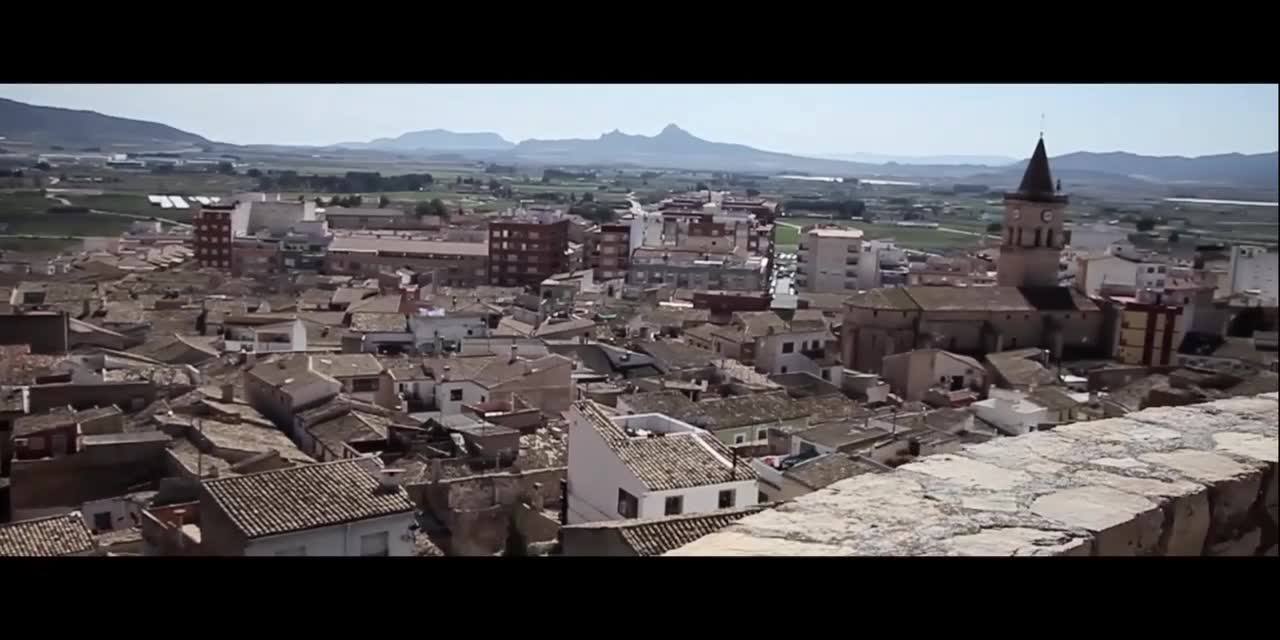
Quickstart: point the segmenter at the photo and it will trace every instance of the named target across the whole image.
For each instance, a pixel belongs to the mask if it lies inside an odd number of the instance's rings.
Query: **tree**
[[[218,163],[217,168],[217,173],[225,175],[235,175],[236,172],[233,163],[228,161],[223,161]]]
[[[1180,234],[1176,231],[1169,232],[1168,241],[1171,244],[1177,244],[1180,240]]]
[[[252,178],[260,178],[262,175],[262,171],[256,168],[252,168],[247,170],[246,175]]]
[[[48,171],[52,169],[51,165],[45,161],[41,161],[36,164],[34,168],[43,171]]]
[[[460,185],[463,183],[463,179],[461,175],[458,175],[456,178],[455,184]]]
[[[755,197],[760,195],[760,191],[753,188],[749,188],[745,190],[748,197]]]
[[[378,203],[378,208],[386,208],[390,203],[390,199],[385,195],[380,195]]]
[[[420,218],[434,213],[430,202],[421,201],[416,204],[414,208],[414,215]]]
[[[317,207],[321,207],[325,206],[325,204],[322,198],[318,196],[314,198],[314,202]]]
[[[1156,219],[1149,216],[1144,216],[1135,223],[1136,229],[1141,232],[1145,232],[1153,230],[1156,225]]]
[[[706,183],[702,182],[698,182],[695,188],[696,191],[708,191],[710,190]]]
[[[441,199],[436,198],[429,201],[430,212],[432,215],[436,215],[446,219],[449,214],[445,205]]]
[[[502,183],[494,178],[490,178],[488,182],[488,187],[490,191],[496,191],[502,188]]]
[[[579,201],[585,203],[594,202],[594,194],[588,192],[584,192],[581,197]]]
[[[570,192],[568,198],[570,203],[574,203],[576,201],[576,197],[574,193]]]
[[[305,197],[303,194],[299,194],[297,198],[298,202],[305,202]]]
[[[998,222],[993,222],[988,224],[986,228],[987,233],[994,234],[999,234],[1002,230],[1002,224]]]

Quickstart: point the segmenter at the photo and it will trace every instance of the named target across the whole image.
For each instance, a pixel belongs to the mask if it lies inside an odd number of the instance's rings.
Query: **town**
[[[595,172],[474,164],[474,176],[346,174],[374,184],[330,187],[303,172],[246,167],[242,161],[104,154],[97,163],[51,151],[11,180],[43,179],[25,198],[84,225],[117,225],[80,234],[9,228],[0,252],[0,545],[2,556],[421,556],[908,555],[1276,555],[1280,264],[1275,238],[1195,234],[1169,203],[1136,227],[1092,200],[1085,216],[1052,167],[1045,137],[1028,136],[1029,162],[1011,188],[960,184],[927,194],[869,179],[852,197],[796,198],[795,190],[856,188],[773,178],[740,187],[729,173],[681,176]],[[149,179],[147,194],[110,195],[111,180]],[[181,185],[185,171],[216,177],[196,190]]]

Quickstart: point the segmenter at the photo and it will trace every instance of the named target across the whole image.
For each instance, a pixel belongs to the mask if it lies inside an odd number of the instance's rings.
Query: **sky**
[[[653,136],[670,122],[706,140],[744,144],[771,151],[810,155],[869,153],[910,156],[963,155],[1029,156],[1044,121],[1046,145],[1052,156],[1078,151],[1125,151],[1147,155],[1188,155],[1271,152],[1277,150],[1277,85],[730,85],[603,85],[365,84],[0,85],[0,96],[34,104],[93,110],[110,115],[156,121],[226,143],[322,145],[395,136],[413,130],[493,131],[514,142],[529,138],[593,138],[612,130]]]

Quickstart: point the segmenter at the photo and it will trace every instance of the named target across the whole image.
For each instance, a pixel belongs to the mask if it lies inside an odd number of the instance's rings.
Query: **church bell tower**
[[[1058,287],[1060,253],[1068,238],[1064,237],[1063,216],[1068,200],[1055,189],[1042,137],[1036,146],[1017,191],[1004,194],[1005,213],[1002,231],[1003,235],[997,266],[997,283],[1001,286],[1030,287]]]

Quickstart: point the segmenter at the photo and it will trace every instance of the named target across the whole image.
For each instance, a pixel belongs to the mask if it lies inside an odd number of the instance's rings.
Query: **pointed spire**
[[[1022,200],[1037,201],[1055,201],[1061,198],[1055,190],[1043,139],[1041,136],[1028,163],[1020,184],[1016,193],[1009,196]]]
[[[1043,138],[1040,138],[1027,167],[1018,190],[1023,193],[1052,195],[1054,191],[1052,180]]]

